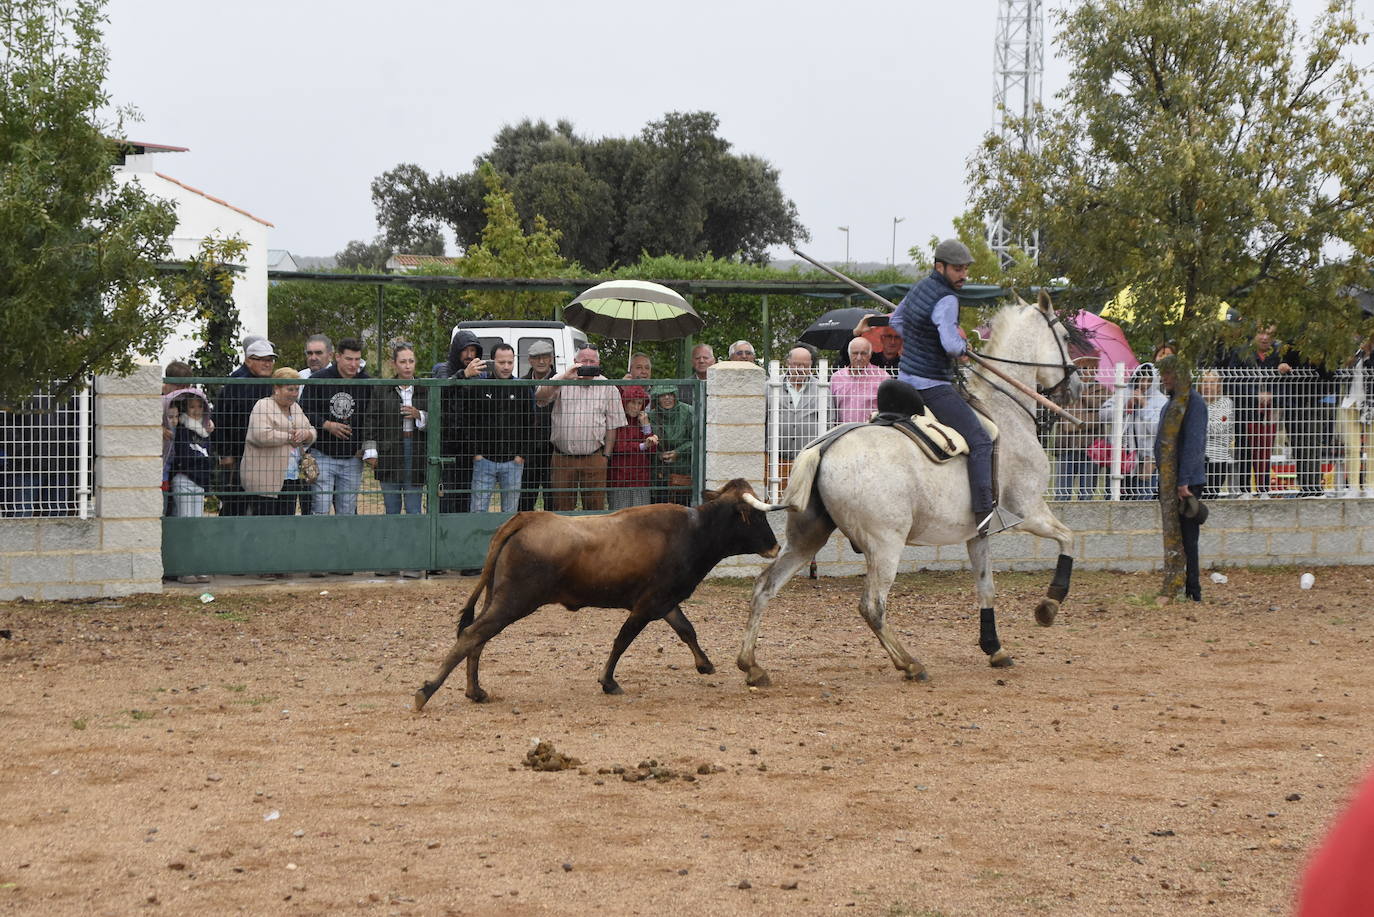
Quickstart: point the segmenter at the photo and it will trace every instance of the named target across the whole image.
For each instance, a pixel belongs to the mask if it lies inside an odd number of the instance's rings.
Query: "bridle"
[[[1062,341],[1055,331],[1055,324],[1062,324],[1061,318],[1054,311],[1048,314],[1040,312],[1058,348],[1061,359],[1060,364],[1018,360],[985,354],[978,354],[978,359],[1013,365],[1026,366],[1041,368],[1057,366],[1064,370],[1064,375],[1054,386],[1040,391],[1048,397],[1053,398],[1067,385],[1078,370],[1077,365],[1070,359]],[[975,369],[969,369],[970,372],[994,390],[1002,394],[1027,413],[1031,420],[1038,425],[1036,414],[1011,392]]]

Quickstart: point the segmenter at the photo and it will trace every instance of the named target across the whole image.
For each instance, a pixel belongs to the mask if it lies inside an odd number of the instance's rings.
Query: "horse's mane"
[[[1009,326],[1012,321],[1024,318],[1029,311],[1038,311],[1034,305],[1018,299],[999,307],[994,313],[989,323],[990,337],[995,340],[1005,340],[1005,335],[1011,332]],[[1061,316],[1061,323],[1066,331],[1071,353],[1092,353],[1095,348],[1088,334],[1081,329],[1067,316]]]

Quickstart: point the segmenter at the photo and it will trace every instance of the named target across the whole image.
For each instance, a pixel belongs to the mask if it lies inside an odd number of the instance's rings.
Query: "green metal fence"
[[[339,515],[220,514],[227,498],[249,503],[270,493],[240,492],[225,487],[222,478],[205,490],[203,515],[197,517],[170,515],[163,520],[163,562],[166,575],[474,569],[481,566],[491,536],[511,513],[451,511],[468,507],[473,488],[453,471],[472,455],[451,447],[463,441],[462,413],[448,408],[479,387],[514,388],[524,392],[542,383],[530,380],[458,379],[414,379],[411,384],[426,389],[428,404],[442,407],[428,412],[424,443],[422,511],[416,515],[384,513],[377,482],[366,474],[358,491],[358,513]],[[574,380],[550,382],[557,386],[672,385],[693,404],[689,492],[674,491],[684,502],[699,503],[704,475],[705,417],[705,384],[695,379],[674,380]],[[271,384],[267,378],[195,378],[165,380],[178,386],[192,385],[204,388],[212,402],[223,402],[233,386]],[[397,386],[397,379],[299,379],[304,389],[316,386]],[[550,487],[533,507],[545,510],[547,493],[560,493]],[[651,500],[665,496],[667,489],[650,487]],[[448,433],[449,448],[445,448],[445,424],[456,424]],[[228,451],[225,443],[215,443],[219,452]],[[572,512],[587,511],[582,504]]]

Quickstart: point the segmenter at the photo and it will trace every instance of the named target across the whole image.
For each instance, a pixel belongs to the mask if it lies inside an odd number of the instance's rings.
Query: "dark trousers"
[[[1186,569],[1185,592],[1190,598],[1201,599],[1199,546],[1200,524],[1195,520],[1180,515],[1181,540],[1185,555]],[[1207,488],[1206,485],[1191,485],[1190,491],[1201,500]]]
[[[1325,406],[1315,397],[1296,397],[1284,411],[1284,423],[1295,461],[1298,487],[1304,495],[1316,495],[1322,492],[1321,457],[1327,442],[1330,438]]]
[[[544,493],[544,507],[547,511],[552,508],[551,489],[551,449],[547,445],[543,448],[535,448],[526,453],[526,458],[521,485],[522,489],[519,502],[519,511],[533,510],[540,492]]]
[[[295,515],[298,509],[300,515],[311,515],[313,511],[313,498],[314,494],[312,486],[300,479],[284,480],[283,486],[278,498],[281,502],[285,503],[287,508],[280,514],[287,515]]]
[[[994,503],[991,476],[993,445],[987,432],[973,410],[952,385],[944,384],[920,390],[926,404],[940,422],[956,429],[966,440],[970,450],[967,462],[973,513],[979,520],[993,509]]]
[[[456,455],[452,463],[444,466],[443,478],[443,491],[440,501],[440,511],[444,513],[455,513],[468,511],[471,499],[472,455]]]
[[[249,515],[256,499],[245,494],[239,480],[239,459],[235,458],[233,466],[217,466],[212,483],[218,495],[219,501],[218,515],[224,517]]]

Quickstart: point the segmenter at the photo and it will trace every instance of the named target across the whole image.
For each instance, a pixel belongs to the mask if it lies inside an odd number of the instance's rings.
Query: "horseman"
[[[968,444],[967,470],[971,494],[971,502],[979,537],[1004,529],[1021,521],[1005,510],[998,512],[993,477],[994,443],[972,408],[952,384],[955,377],[954,360],[967,361],[967,340],[958,323],[958,291],[964,286],[973,257],[967,246],[956,239],[944,239],[935,249],[933,271],[910,289],[889,321],[904,340],[897,379],[915,387],[936,419],[960,432]]]

